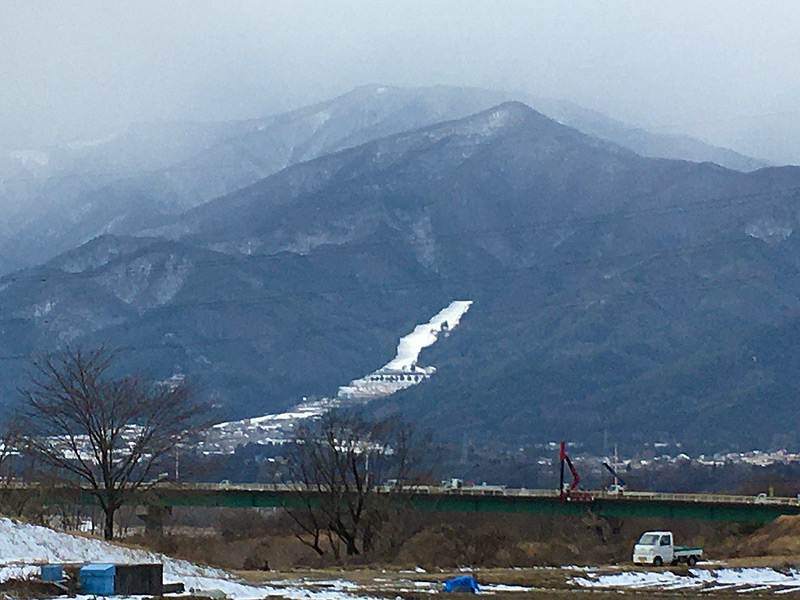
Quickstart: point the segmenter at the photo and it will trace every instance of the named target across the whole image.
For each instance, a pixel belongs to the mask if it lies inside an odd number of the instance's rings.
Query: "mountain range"
[[[767,163],[684,136],[655,134],[620,123],[601,114],[564,101],[480,89],[439,86],[428,88],[398,88],[366,85],[337,98],[280,115],[244,121],[209,123],[177,122],[136,124],[117,136],[54,147],[0,154],[0,269],[0,274],[38,264],[103,234],[131,234],[158,223],[162,217],[174,215],[251,184],[291,165],[385,136],[467,116],[509,100],[521,100],[565,124],[589,134],[622,145],[643,155],[713,162],[738,170],[753,170]]]
[[[432,91],[361,88],[346,98],[241,127],[239,137],[216,136],[220,128],[192,129],[207,146],[192,154],[189,134],[172,155],[193,156],[185,171],[171,166],[93,191],[115,225],[84,243],[57,238],[72,247],[39,263],[0,279],[0,355],[6,368],[2,400],[11,405],[32,353],[66,343],[118,347],[121,369],[163,379],[178,373],[234,418],[281,410],[303,398],[328,395],[347,382],[377,369],[394,355],[397,339],[457,299],[474,303],[452,336],[422,353],[421,361],[439,369],[429,381],[370,405],[377,414],[397,411],[455,441],[506,448],[566,438],[597,447],[609,437],[623,445],[674,441],[694,450],[796,445],[794,381],[800,369],[794,348],[800,313],[800,246],[797,241],[800,168],[778,167],[731,169],[709,162],[654,158],[551,119],[522,102],[503,101],[485,110],[491,92],[437,88]],[[211,167],[231,164],[230,179],[217,177]],[[163,196],[133,193],[149,186]]]

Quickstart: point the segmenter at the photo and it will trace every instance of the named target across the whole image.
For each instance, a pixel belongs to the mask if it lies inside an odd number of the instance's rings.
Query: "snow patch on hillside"
[[[778,222],[774,219],[768,217],[760,219],[753,223],[748,224],[745,229],[746,235],[759,239],[770,244],[776,244],[787,239],[793,232],[791,225]]]
[[[216,590],[224,592],[227,596],[238,600],[263,598],[275,596],[297,600],[348,600],[365,597],[346,593],[340,590],[314,590],[298,586],[254,586],[238,582],[234,575],[218,569],[198,566],[190,562],[143,550],[123,547],[100,540],[72,535],[47,528],[19,522],[6,518],[0,518],[0,582],[12,579],[31,577],[39,574],[36,565],[48,563],[64,564],[68,563],[111,562],[121,564],[148,562],[161,562],[164,566],[164,583],[183,582],[187,590],[198,592]]]
[[[37,166],[47,166],[50,160],[48,154],[44,152],[36,150],[16,150],[18,151],[13,151],[8,154],[10,157],[19,161],[26,167],[34,165]]]
[[[186,258],[171,253],[169,254],[147,254],[123,265],[116,265],[97,278],[98,282],[121,301],[138,309],[148,309],[164,305],[175,297],[182,288],[193,269],[193,265]]]
[[[118,136],[117,134],[111,134],[104,137],[85,140],[81,139],[64,144],[65,147],[71,150],[81,150],[89,148],[93,148],[110,142],[115,140]]]

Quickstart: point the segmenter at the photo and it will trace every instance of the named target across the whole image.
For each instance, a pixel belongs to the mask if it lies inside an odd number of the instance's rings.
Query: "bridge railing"
[[[611,501],[623,501],[699,503],[718,503],[722,504],[800,506],[800,495],[793,497],[774,497],[761,494],[755,496],[719,494],[670,493],[642,491],[627,491],[620,493],[612,493],[599,490],[584,492],[597,499]],[[560,496],[557,489],[544,489],[506,488],[504,486],[486,485],[455,487],[423,485],[382,485],[375,488],[378,493],[422,494],[427,495],[452,495],[478,497],[489,496],[524,498],[556,498]],[[155,492],[178,493],[261,493],[288,494],[310,491],[303,484],[295,483],[266,484],[256,483],[195,483],[155,482],[147,488]],[[47,487],[35,482],[11,481],[3,484],[4,489],[36,490]],[[72,489],[76,488],[63,485],[55,488]]]

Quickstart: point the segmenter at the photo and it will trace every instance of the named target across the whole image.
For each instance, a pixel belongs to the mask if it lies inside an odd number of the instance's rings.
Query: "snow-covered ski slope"
[[[459,325],[461,319],[472,305],[472,301],[454,301],[449,305],[431,318],[428,323],[416,326],[411,333],[401,338],[398,345],[396,357],[382,368],[389,370],[416,370],[419,355],[423,349],[432,345],[437,341],[439,334],[443,331],[450,331]]]
[[[434,344],[441,336],[445,336],[458,326],[462,318],[472,305],[472,301],[455,300],[435,315],[426,323],[417,325],[413,331],[400,339],[395,357],[381,368],[359,379],[354,380],[339,389],[338,396],[345,399],[359,399],[367,401],[388,396],[400,390],[423,382],[436,371],[435,366],[423,367],[418,366],[419,356],[422,350]]]
[[[346,386],[340,387],[336,397],[304,402],[293,407],[289,411],[240,420],[220,423],[213,427],[204,442],[205,451],[216,453],[233,452],[236,447],[249,443],[282,443],[299,422],[320,417],[331,409],[351,401],[362,403],[388,396],[398,391],[424,382],[437,371],[434,366],[418,367],[419,356],[423,349],[431,346],[458,326],[473,303],[468,300],[454,300],[425,323],[418,325],[409,333],[399,340],[395,357],[382,367],[370,374],[352,381]]]

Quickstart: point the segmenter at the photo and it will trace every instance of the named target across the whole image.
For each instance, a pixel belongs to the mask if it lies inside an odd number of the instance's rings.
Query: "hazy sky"
[[[50,142],[97,137],[133,121],[182,118],[207,120],[259,116],[324,99],[369,82],[409,86],[443,83],[515,90],[567,99],[644,127],[694,134],[749,154],[786,162],[800,162],[800,3],[794,0],[751,1],[585,1],[436,0],[292,1],[181,0],[136,1],[0,0],[0,147],[31,147]]]

